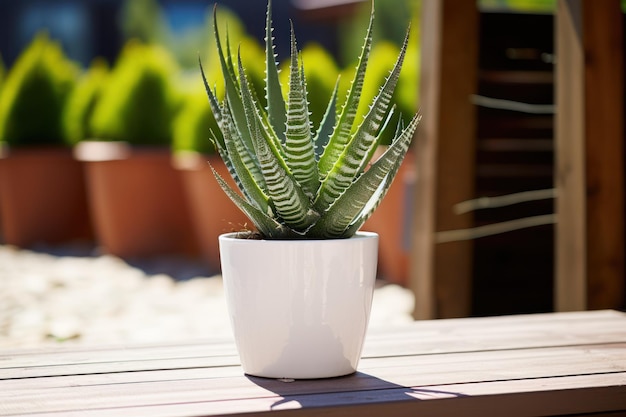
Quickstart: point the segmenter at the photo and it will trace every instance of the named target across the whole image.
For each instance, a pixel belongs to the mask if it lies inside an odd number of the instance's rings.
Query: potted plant
[[[89,123],[89,131],[93,135],[75,146],[75,156],[85,164],[94,226],[98,241],[105,252],[128,259],[149,257],[166,254],[179,255],[197,255],[197,246],[180,177],[171,164],[172,121],[180,105],[180,98],[173,84],[178,72],[177,66],[167,51],[161,47],[132,41],[125,45],[107,80],[106,87],[95,105]]]
[[[5,243],[26,247],[41,244],[48,245],[83,240],[90,240],[92,236],[82,166],[74,160],[63,129],[62,116],[68,96],[74,87],[79,71],[78,67],[65,56],[59,44],[50,40],[46,33],[39,33],[20,55],[8,73],[0,94],[0,193],[2,231]]]
[[[358,231],[385,195],[409,147],[419,120],[416,114],[406,126],[397,124],[392,144],[375,162],[372,157],[392,112],[391,100],[406,50],[406,39],[394,66],[363,120],[355,119],[372,42],[373,8],[368,30],[351,89],[339,115],[335,112],[337,96],[335,88],[319,128],[313,133],[309,119],[306,83],[293,29],[291,40],[290,74],[287,101],[283,100],[274,53],[271,23],[271,5],[268,0],[266,23],[266,87],[267,107],[262,106],[252,91],[240,55],[231,58],[229,42],[223,47],[218,32],[216,38],[227,96],[220,102],[205,81],[205,87],[213,113],[222,133],[213,137],[214,143],[237,185],[237,190],[232,189],[216,171],[215,176],[225,192],[255,225],[256,231],[225,234],[219,238],[223,278],[235,339],[245,373],[264,377],[317,378],[347,375],[356,370],[368,321],[376,272],[377,234]]]

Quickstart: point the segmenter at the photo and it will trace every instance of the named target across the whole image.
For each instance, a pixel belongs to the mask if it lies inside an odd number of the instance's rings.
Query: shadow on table
[[[281,397],[271,406],[272,410],[313,407],[323,407],[354,404],[362,404],[414,400],[419,400],[439,398],[453,398],[466,396],[465,394],[424,388],[410,388],[390,382],[362,372],[357,372],[348,376],[324,379],[301,380],[264,378],[247,375],[248,379],[257,385]]]

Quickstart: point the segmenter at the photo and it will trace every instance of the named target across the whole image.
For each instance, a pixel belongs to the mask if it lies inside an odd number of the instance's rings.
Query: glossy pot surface
[[[238,238],[236,233],[221,235],[219,239],[223,279],[235,338],[245,373],[265,377],[298,379],[332,377],[350,374],[356,371],[368,323],[376,276],[378,237],[376,233],[360,232],[350,239],[320,240],[255,240]]]

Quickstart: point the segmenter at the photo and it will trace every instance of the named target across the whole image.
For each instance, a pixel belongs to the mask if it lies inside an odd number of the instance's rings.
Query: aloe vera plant
[[[409,147],[420,118],[418,112],[405,127],[401,122],[396,126],[393,142],[375,162],[370,161],[394,110],[391,101],[407,48],[408,32],[395,64],[370,106],[369,112],[359,121],[356,117],[372,42],[374,11],[373,2],[369,25],[352,83],[341,111],[337,112],[337,86],[334,91],[318,129],[314,133],[310,122],[304,70],[292,24],[290,67],[287,100],[283,99],[274,49],[270,0],[267,6],[265,42],[265,90],[267,106],[263,106],[254,92],[241,61],[241,50],[234,59],[228,39],[223,44],[217,29],[217,11],[213,14],[216,45],[225,84],[225,98],[220,102],[208,84],[200,62],[200,67],[210,105],[222,135],[212,134],[213,142],[238,187],[240,193],[233,189],[214,171],[215,176],[224,191],[251,220],[264,239],[322,239],[347,238],[354,235],[376,208],[388,190]]]

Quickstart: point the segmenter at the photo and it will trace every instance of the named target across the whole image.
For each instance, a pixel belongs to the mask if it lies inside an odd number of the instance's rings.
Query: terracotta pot
[[[1,228],[5,243],[23,247],[31,247],[38,244],[51,245],[76,241],[89,241],[93,238],[88,209],[83,170],[81,164],[73,159],[71,149],[35,147],[37,148],[16,148],[8,149],[0,157],[0,206]]]
[[[143,258],[166,254],[189,255],[197,255],[197,245],[191,222],[180,173],[172,167],[170,150],[166,148],[131,148],[127,144],[116,142],[82,142],[75,148],[75,156],[85,163],[88,191],[96,235],[103,251],[123,258]]]
[[[409,151],[406,156],[394,181],[388,192],[375,212],[363,225],[362,230],[368,230],[379,234],[379,256],[378,273],[379,277],[393,283],[406,286],[408,282],[410,241],[412,208],[413,191],[416,175],[414,153]]]
[[[217,182],[208,163],[236,190],[236,186],[221,158],[216,155],[207,155],[191,152],[177,153],[174,157],[174,166],[180,170],[187,197],[194,229],[198,237],[202,254],[211,270],[220,271],[220,264],[218,238],[221,234],[253,228],[252,224],[223,191]]]
[[[359,232],[349,239],[312,240],[263,240],[239,238],[236,233],[223,235],[219,237],[225,294],[237,347],[244,373],[262,377],[302,379],[336,377],[356,372],[369,320],[376,275],[377,249],[378,237],[375,233]]]

